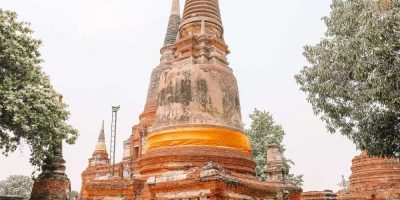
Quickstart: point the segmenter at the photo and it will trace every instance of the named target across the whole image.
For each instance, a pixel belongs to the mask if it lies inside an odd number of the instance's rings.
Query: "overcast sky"
[[[151,71],[159,62],[159,50],[163,42],[171,4],[171,0],[44,0],[0,0],[0,8],[16,11],[19,15],[19,19],[30,22],[36,37],[44,41],[41,51],[44,60],[43,69],[50,77],[55,88],[64,95],[64,101],[68,104],[71,112],[70,123],[79,130],[80,136],[76,144],[71,146],[64,146],[64,156],[67,162],[67,173],[72,182],[72,189],[79,191],[81,183],[81,172],[87,167],[88,159],[94,150],[102,120],[106,120],[106,129],[108,140],[110,135],[111,105],[122,105],[118,117],[117,150],[117,161],[122,159],[122,141],[130,136],[132,126],[138,122],[138,116],[143,110]],[[331,135],[325,130],[325,124],[316,117],[306,99],[306,95],[300,91],[293,77],[307,63],[302,55],[304,45],[317,43],[324,34],[325,27],[320,18],[329,14],[329,6],[332,0],[288,0],[282,1],[260,0],[219,0],[225,29],[225,39],[230,48],[229,62],[238,80],[244,124],[250,125],[249,115],[254,108],[264,109],[272,113],[277,123],[282,125],[286,133],[284,143],[287,149],[286,156],[296,163],[291,173],[304,174],[304,191],[330,189],[337,190],[343,173],[347,178],[350,174],[351,160],[357,153],[354,145],[347,139],[339,134]],[[7,158],[0,156],[0,181],[13,174],[31,175],[32,169],[29,164],[29,152],[26,146]]]

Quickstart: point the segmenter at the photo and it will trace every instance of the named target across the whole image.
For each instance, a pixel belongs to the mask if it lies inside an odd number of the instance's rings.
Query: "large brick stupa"
[[[224,39],[224,30],[221,19],[218,0],[186,0],[183,16],[180,18],[179,0],[173,0],[171,13],[164,44],[161,50],[160,64],[153,70],[144,111],[140,116],[140,122],[133,127],[131,136],[124,144],[124,160],[114,166],[109,163],[103,137],[101,132],[98,144],[86,170],[82,174],[82,187],[79,199],[220,199],[300,199],[301,189],[290,182],[286,181],[281,156],[274,146],[271,146],[266,172],[270,178],[268,181],[260,181],[255,178],[255,164],[251,156],[251,149],[248,138],[244,135],[237,81],[227,60],[228,47]],[[110,173],[113,167],[116,173]]]

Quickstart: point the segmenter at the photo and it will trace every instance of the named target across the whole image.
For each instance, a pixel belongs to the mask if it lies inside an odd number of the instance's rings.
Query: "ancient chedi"
[[[71,185],[70,181],[65,172],[66,168],[62,153],[62,142],[60,141],[55,144],[50,150],[54,152],[54,157],[47,157],[42,167],[42,171],[40,175],[35,179],[31,194],[30,200],[71,200]]]
[[[345,192],[340,192],[338,199],[349,199],[353,200],[364,199],[387,199],[395,197],[400,198],[400,164],[398,160],[394,159],[387,158],[369,157],[365,151],[360,156],[356,156],[352,161],[352,173],[350,177],[350,184],[348,194],[343,193]]]
[[[65,163],[62,152],[62,139],[55,139],[54,143],[49,149],[50,152],[54,152],[52,156],[47,156],[45,160],[41,169],[41,173],[34,181],[34,182],[30,198],[30,200],[71,200],[71,185],[70,181],[65,172],[66,168]],[[59,96],[58,99],[61,103],[64,96]]]
[[[269,150],[267,175],[271,179],[263,182],[255,179],[255,164],[251,157],[251,149],[248,139],[243,132],[243,124],[241,118],[239,94],[236,80],[227,60],[228,47],[224,40],[224,30],[222,24],[218,0],[186,0],[182,20],[180,16],[179,0],[173,0],[172,8],[164,44],[161,50],[160,64],[152,72],[145,109],[141,115],[139,124],[133,126],[131,137],[124,144],[124,160],[114,166],[116,173],[112,173],[101,131],[98,143],[87,168],[82,174],[82,186],[80,199],[201,199],[300,199],[301,189],[286,180],[282,157],[276,147],[272,145]]]

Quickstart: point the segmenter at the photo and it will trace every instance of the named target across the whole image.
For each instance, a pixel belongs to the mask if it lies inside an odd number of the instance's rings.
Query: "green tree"
[[[32,178],[28,176],[16,175],[11,175],[13,176],[9,176],[6,180],[0,181],[0,196],[8,197],[12,197],[29,198],[32,190],[33,182]]]
[[[285,150],[284,146],[282,142],[285,135],[284,131],[281,125],[277,125],[273,119],[272,115],[268,112],[262,111],[255,109],[252,114],[249,115],[252,121],[251,125],[249,129],[245,131],[246,134],[249,138],[251,144],[252,150],[252,156],[256,163],[256,175],[258,179],[262,180],[266,180],[265,172],[268,147],[271,144],[277,144],[283,156]],[[288,174],[286,178],[294,182],[298,185],[301,186],[303,182],[302,175],[296,176],[292,174]],[[283,158],[287,173],[289,172],[291,167],[295,163],[291,160],[284,157]]]
[[[17,21],[17,13],[0,9],[0,151],[6,156],[15,150],[21,142],[25,142],[29,145],[31,152],[30,162],[35,166],[40,167],[43,161],[46,157],[52,157],[53,152],[48,151],[55,141],[65,140],[71,144],[75,141],[78,134],[76,130],[66,123],[69,114],[66,110],[66,105],[58,100],[60,95],[52,87],[48,77],[42,71],[40,65],[42,61],[40,57],[39,48],[42,41],[32,38],[32,31],[27,23]]]
[[[316,115],[321,116],[322,120],[326,122],[328,131],[332,133],[339,132],[354,142],[358,149],[366,151],[372,156],[395,157],[400,157],[400,0],[333,0],[330,17],[323,18],[327,27],[327,31],[324,38],[314,46],[306,46],[304,54],[309,64],[296,77],[297,83],[301,86],[301,90],[308,94],[308,100],[311,104]]]

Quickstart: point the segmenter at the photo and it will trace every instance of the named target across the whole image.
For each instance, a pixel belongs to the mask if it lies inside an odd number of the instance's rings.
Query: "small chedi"
[[[387,158],[369,157],[367,153],[364,152],[360,155],[355,157],[352,161],[352,173],[350,177],[350,183],[347,189],[339,191],[335,194],[331,190],[306,192],[302,193],[302,200],[323,200],[327,199],[334,200],[374,200],[372,199],[381,200],[396,200],[400,199],[400,161],[393,158]]]
[[[286,174],[282,161],[282,156],[276,146],[270,145],[268,156],[267,181],[260,181],[255,178],[255,164],[251,156],[251,147],[243,129],[237,83],[226,57],[229,51],[224,39],[224,29],[222,25],[218,0],[186,0],[182,19],[180,15],[179,0],[173,0],[171,13],[159,64],[152,73],[144,112],[139,116],[140,122],[134,126],[130,138],[124,142],[124,152],[123,161],[112,166],[109,159],[104,137],[104,128],[101,129],[97,144],[87,168],[82,174],[82,185],[79,200],[116,199],[282,199],[300,199],[301,189],[285,179]]]
[[[65,172],[65,161],[62,154],[62,141],[58,141],[51,149],[54,153],[54,157],[47,157],[42,167],[42,171],[40,175],[35,179],[31,193],[30,200],[71,200],[71,186],[70,181]]]
[[[338,199],[343,200],[348,199],[352,200],[367,199],[400,199],[400,165],[399,161],[395,159],[385,158],[369,157],[367,153],[365,152],[360,155],[355,157],[352,162],[352,173],[350,177],[350,183],[348,191],[340,191],[338,194]]]
[[[42,166],[41,174],[35,179],[31,193],[30,200],[71,200],[71,183],[65,171],[66,169],[65,162],[62,151],[63,147],[62,140],[55,139],[54,143],[49,149],[54,155],[46,157]],[[58,101],[62,102],[63,97],[62,95],[58,97]],[[11,199],[19,199],[13,197]]]

